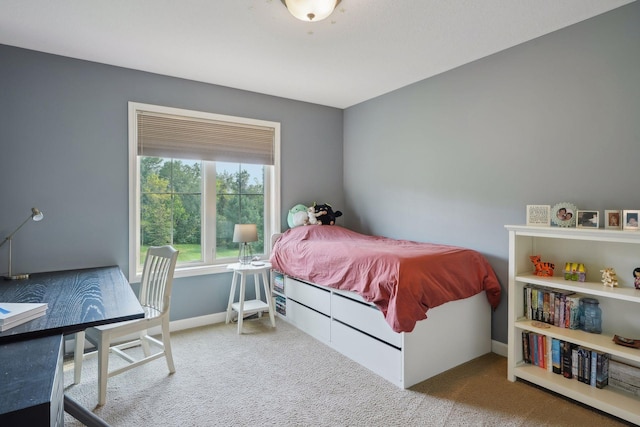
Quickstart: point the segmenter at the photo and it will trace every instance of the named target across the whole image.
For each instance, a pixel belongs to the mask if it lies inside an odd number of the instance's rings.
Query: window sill
[[[214,274],[226,273],[230,273],[232,271],[227,269],[227,265],[231,264],[232,262],[222,264],[212,265],[176,267],[174,274],[174,278],[180,278],[198,276]],[[135,279],[130,279],[130,283],[139,283],[141,280],[141,272],[136,274]]]

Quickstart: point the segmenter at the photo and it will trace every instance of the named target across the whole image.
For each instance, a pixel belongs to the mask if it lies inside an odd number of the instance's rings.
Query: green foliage
[[[144,255],[147,246],[170,244],[183,247],[186,254],[181,253],[179,261],[201,260],[200,252],[202,223],[202,167],[200,162],[195,162],[148,157],[141,157],[140,177],[141,187],[141,251]],[[216,177],[216,257],[222,258],[234,253],[238,247],[237,243],[232,242],[233,228],[236,223],[257,223],[260,241],[252,244],[258,253],[263,248],[264,224],[264,187],[262,177],[251,180],[251,175],[242,164],[233,164],[219,163],[220,167]]]

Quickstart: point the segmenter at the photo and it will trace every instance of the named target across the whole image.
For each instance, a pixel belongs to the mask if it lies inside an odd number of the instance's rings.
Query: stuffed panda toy
[[[342,211],[334,211],[330,205],[325,203],[320,205],[314,204],[317,219],[324,225],[334,225],[336,218],[342,216]]]

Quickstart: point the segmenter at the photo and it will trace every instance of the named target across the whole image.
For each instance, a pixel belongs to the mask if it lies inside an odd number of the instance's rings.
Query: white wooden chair
[[[174,272],[178,255],[178,251],[171,246],[149,247],[146,257],[142,275],[139,299],[145,313],[145,318],[89,328],[85,331],[76,333],[74,361],[74,383],[79,383],[81,378],[82,363],[85,358],[95,353],[98,355],[99,385],[98,405],[104,405],[106,399],[107,379],[133,368],[161,357],[165,357],[170,373],[175,373],[175,368],[171,350],[169,326],[170,299]],[[109,352],[116,354],[126,360],[129,364],[120,368],[108,371]],[[139,345],[143,347],[144,357],[137,360],[123,350]],[[162,336],[161,341],[148,335],[148,329],[156,326],[161,326]],[[135,333],[139,333],[139,338],[116,345],[112,344],[115,340]],[[84,354],[84,342],[85,338],[95,346],[97,350],[91,353]],[[150,343],[160,348],[156,353],[151,354]]]

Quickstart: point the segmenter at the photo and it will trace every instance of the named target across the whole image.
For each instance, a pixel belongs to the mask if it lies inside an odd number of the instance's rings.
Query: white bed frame
[[[390,327],[379,310],[354,292],[342,291],[303,281],[284,275],[284,295],[277,297],[285,300],[286,314],[278,316],[298,328],[401,388],[407,388],[438,374],[491,351],[491,310],[484,292],[463,300],[453,301],[429,310],[427,319],[418,322],[411,333],[396,333]],[[272,243],[280,236],[273,235]]]

